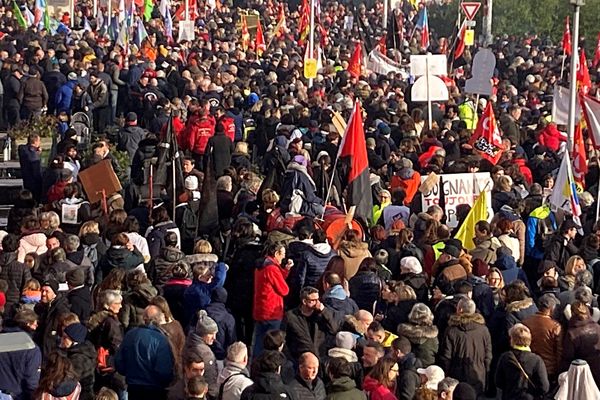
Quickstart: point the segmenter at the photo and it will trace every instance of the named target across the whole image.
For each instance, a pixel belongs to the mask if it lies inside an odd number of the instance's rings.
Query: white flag
[[[568,152],[564,152],[561,164],[557,178],[551,194],[549,198],[550,203],[553,209],[561,209],[568,213],[573,215],[573,219],[577,224],[581,226],[579,218],[581,211],[577,194],[577,188],[573,176],[570,158]]]
[[[588,130],[589,135],[592,140],[595,147],[598,148],[600,147],[600,101],[593,98],[588,95],[584,95],[583,98],[584,115],[586,122]]]
[[[553,96],[552,121],[558,125],[568,125],[568,120],[570,97],[570,89],[557,85],[554,89]],[[576,119],[578,119],[581,113],[581,108],[578,101],[576,103]]]
[[[166,19],[167,17],[167,9],[170,8],[169,0],[161,0],[159,7],[159,10],[162,16]]]
[[[368,70],[372,71],[374,73],[382,75],[386,75],[391,72],[397,73],[400,72],[404,78],[409,77],[405,70],[405,69],[400,66],[401,65],[382,54],[377,48],[369,53],[366,65]]]

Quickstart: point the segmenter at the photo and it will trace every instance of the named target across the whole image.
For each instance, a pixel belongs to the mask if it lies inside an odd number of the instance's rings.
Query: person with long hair
[[[339,245],[338,254],[344,259],[345,273],[345,278],[349,279],[356,275],[363,260],[368,257],[372,257],[367,245],[369,244],[362,241],[360,234],[357,230],[352,229],[345,232],[342,240]]]
[[[571,306],[572,317],[569,321],[563,344],[563,351],[561,361],[561,371],[566,371],[573,360],[580,359],[586,361],[589,365],[596,382],[600,382],[600,326],[591,318],[589,306],[585,302],[577,300]]]
[[[33,398],[41,400],[77,400],[80,398],[81,386],[79,382],[79,378],[76,373],[70,360],[66,357],[56,352],[52,352],[47,357],[41,372],[41,377],[38,388]]]
[[[370,400],[397,400],[396,396],[394,395],[396,382],[399,372],[399,367],[395,359],[385,357],[379,360],[365,379],[363,383],[363,389],[367,394]]]

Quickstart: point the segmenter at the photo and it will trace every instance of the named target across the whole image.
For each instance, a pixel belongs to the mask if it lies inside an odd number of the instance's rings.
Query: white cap
[[[195,176],[191,175],[186,178],[184,182],[185,189],[192,191],[197,190],[199,185],[198,180],[199,179]]]
[[[438,383],[444,379],[445,377],[444,371],[440,367],[435,365],[432,365],[424,369],[422,368],[417,368],[417,373],[421,375],[425,375],[427,378],[426,387],[432,389],[437,390]]]
[[[420,262],[417,258],[412,256],[408,256],[401,259],[400,264],[402,273],[412,273],[417,274],[422,273],[423,270]]]

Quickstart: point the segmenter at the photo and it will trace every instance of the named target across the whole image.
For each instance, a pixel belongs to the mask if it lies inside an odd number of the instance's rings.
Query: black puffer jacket
[[[372,312],[374,308],[375,303],[379,298],[382,286],[382,282],[375,272],[370,272],[360,271],[355,276],[350,279],[349,284],[350,296],[357,304],[360,309]]]
[[[119,314],[119,318],[122,324],[125,329],[130,329],[144,324],[143,317],[144,309],[149,305],[151,300],[158,294],[157,290],[149,282],[140,284],[124,294],[122,308]]]
[[[12,316],[13,307],[19,303],[21,292],[25,284],[31,277],[30,270],[23,264],[17,261],[17,256],[16,252],[7,253],[9,252],[0,254],[0,279],[5,280],[8,284],[8,288],[5,294],[6,296],[6,300],[5,311],[8,316]]]
[[[140,252],[136,249],[131,251],[124,247],[118,246],[111,246],[107,251],[105,257],[100,261],[99,266],[103,276],[106,277],[112,269],[117,268],[125,269],[127,271],[132,270],[144,262],[144,258]]]
[[[294,261],[294,266],[290,272],[287,279],[290,287],[290,293],[287,299],[289,307],[296,307],[299,303],[299,298],[300,290],[306,286],[315,286],[328,265],[329,261],[336,253],[328,243],[313,244],[301,241],[289,243],[288,250],[288,257]]]
[[[96,351],[93,344],[86,340],[85,342],[76,344],[69,348],[61,350],[66,357],[72,362],[75,371],[78,375],[81,386],[81,393],[79,398],[82,400],[94,400],[94,394],[93,390],[96,364]]]
[[[279,400],[284,399],[299,400],[292,389],[288,386],[284,385],[279,374],[275,373],[260,373],[252,385],[246,388],[242,393],[240,400]]]

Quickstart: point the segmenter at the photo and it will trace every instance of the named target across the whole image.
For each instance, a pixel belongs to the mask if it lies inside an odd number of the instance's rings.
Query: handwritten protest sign
[[[447,218],[447,225],[452,228],[456,227],[458,224],[456,212],[456,207],[460,204],[467,204],[472,206],[479,195],[481,190],[491,192],[493,186],[493,182],[489,173],[480,173],[444,174],[440,175],[440,181],[443,185],[445,202],[445,214]],[[440,205],[440,183],[432,186],[430,190],[422,194],[422,205],[424,212],[430,205]],[[487,197],[487,207],[491,217],[493,213],[491,206],[491,193]],[[423,183],[427,177],[423,176],[420,181]]]

